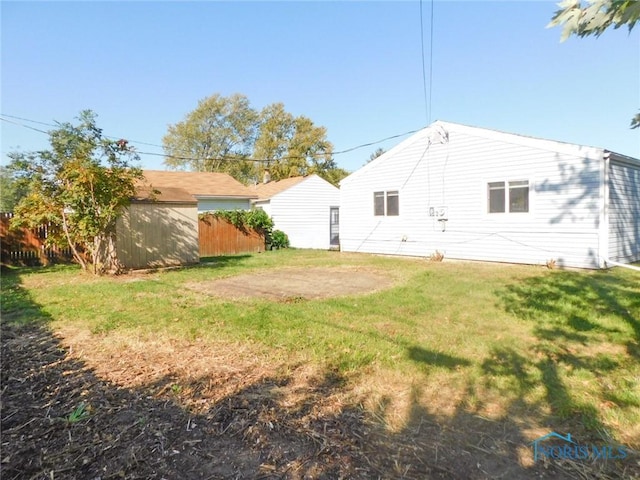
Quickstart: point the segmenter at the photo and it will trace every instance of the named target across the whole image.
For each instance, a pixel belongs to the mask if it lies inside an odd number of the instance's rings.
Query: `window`
[[[377,216],[384,216],[385,212],[384,192],[374,192],[374,215]]]
[[[374,192],[374,216],[399,216],[399,191],[381,191],[379,192]]]
[[[505,213],[505,182],[492,182],[488,184],[488,209],[489,213]]]
[[[386,199],[387,199],[387,216],[399,216],[399,191],[388,191]]]
[[[488,182],[488,213],[525,213],[529,211],[529,184],[528,180],[517,180],[519,181],[497,182]]]

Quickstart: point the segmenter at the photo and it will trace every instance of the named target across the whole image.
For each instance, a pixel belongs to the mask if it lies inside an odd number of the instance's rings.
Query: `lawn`
[[[584,465],[564,462],[542,466],[532,460],[530,442],[551,431],[568,433],[586,443],[624,446],[630,454],[618,462],[593,462],[589,465],[603,476],[631,476],[640,471],[634,451],[640,448],[640,275],[624,268],[599,272],[550,270],[540,267],[398,258],[302,250],[281,251],[207,259],[200,266],[110,278],[95,278],[82,275],[76,267],[62,266],[40,269],[21,269],[3,276],[3,325],[43,325],[69,356],[113,387],[144,393],[146,397],[170,401],[189,415],[205,416],[226,401],[252,389],[269,379],[274,408],[300,427],[306,420],[357,412],[377,432],[384,432],[386,441],[371,441],[378,450],[397,453],[394,466],[389,458],[372,470],[383,477],[413,478],[411,472],[438,473],[447,478],[489,478],[507,470],[510,478],[532,478],[553,468],[579,479]],[[252,297],[230,298],[217,291],[217,279],[282,271],[282,283],[293,269],[307,269],[311,278],[315,269],[349,269],[356,276],[372,272],[389,280],[373,293],[323,298],[284,296],[280,299]],[[274,473],[294,478],[294,469],[285,474],[275,466]],[[339,472],[356,472],[341,464]],[[411,461],[408,448],[417,448]]]

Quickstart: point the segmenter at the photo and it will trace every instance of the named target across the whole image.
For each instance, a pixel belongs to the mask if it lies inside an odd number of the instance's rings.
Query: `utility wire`
[[[337,155],[347,153],[362,148],[418,132],[421,129],[417,129],[394,135],[375,141],[362,144],[342,150],[333,152],[325,152],[312,154],[308,156]],[[240,158],[233,156],[222,156],[224,157],[212,158],[208,160],[236,161],[269,162],[285,160],[290,160],[307,158],[307,156],[291,156],[281,157],[273,159]],[[1,120],[46,134],[50,133],[25,124],[10,120],[8,118],[18,119],[24,121],[44,125],[55,127],[60,127],[56,125],[16,116],[0,113],[0,120]],[[164,153],[138,151],[135,153],[146,155],[165,157],[169,157],[181,160],[198,161],[203,159],[186,156],[171,155]],[[159,145],[135,140],[129,140],[130,143],[165,148]],[[123,137],[104,135],[105,137],[113,139],[120,139]]]
[[[423,15],[423,0],[420,0],[420,26],[421,48],[422,71],[423,87],[423,91],[425,106],[425,113],[428,126],[431,122],[432,94],[433,64],[433,37],[434,15],[434,2],[431,0],[430,5],[430,29],[429,74],[428,89],[427,86],[427,81],[425,57],[424,26]]]

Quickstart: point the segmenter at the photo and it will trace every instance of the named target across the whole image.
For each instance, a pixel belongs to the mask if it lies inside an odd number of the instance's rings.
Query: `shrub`
[[[280,230],[274,230],[271,234],[268,241],[270,245],[271,249],[289,248],[290,244],[287,234]]]

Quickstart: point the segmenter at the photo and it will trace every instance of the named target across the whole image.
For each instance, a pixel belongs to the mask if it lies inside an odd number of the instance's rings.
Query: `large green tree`
[[[142,177],[142,170],[133,166],[138,157],[126,140],[111,140],[104,137],[101,130],[96,125],[95,114],[88,110],[80,113],[77,126],[67,123],[60,124],[58,128],[49,132],[50,150],[25,153],[15,152],[9,155],[12,159],[10,167],[17,181],[26,186],[26,194],[16,206],[12,227],[36,227],[46,222],[52,226],[48,241],[70,246],[74,257],[84,270],[91,270],[94,274],[117,273],[121,270],[115,246],[116,220],[123,212],[135,192],[135,182]]]
[[[242,182],[249,183],[260,178],[263,169],[269,169],[272,180],[315,173],[334,183],[346,176],[346,172],[336,166],[332,154],[333,146],[327,139],[326,128],[315,125],[312,120],[304,116],[297,117],[286,111],[283,103],[276,103],[266,106],[259,112],[253,109],[244,95],[236,94],[226,98],[216,94],[199,102],[197,108],[188,114],[183,121],[170,126],[163,142],[167,157],[165,164],[173,168],[186,168],[196,171],[210,171],[227,172]]]
[[[640,0],[589,0],[585,2],[578,0],[564,0],[558,4],[559,8],[555,13],[547,27],[554,27],[559,26],[563,28],[561,39],[563,41],[573,35],[581,37],[592,36],[598,37],[606,30],[611,27],[616,29],[626,25],[630,32],[640,19]],[[640,128],[640,112],[634,116],[631,122],[631,128]]]
[[[170,126],[162,141],[167,156],[165,164],[173,168],[188,168],[195,171],[218,172],[225,172],[241,178],[248,168],[246,160],[251,153],[255,138],[258,115],[250,106],[249,101],[244,95],[235,94],[227,98],[216,94],[198,101],[198,106],[186,116],[183,121]]]

